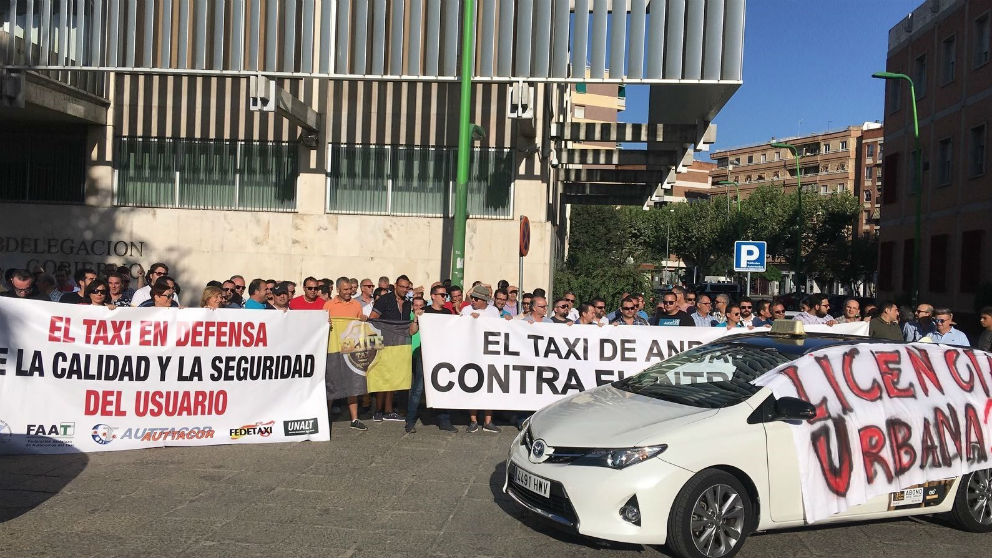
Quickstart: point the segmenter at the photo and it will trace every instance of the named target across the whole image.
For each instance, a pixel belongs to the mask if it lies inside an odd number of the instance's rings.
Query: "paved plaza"
[[[330,442],[170,448],[57,456],[0,456],[0,556],[263,556],[560,557],[667,556],[665,548],[599,543],[563,535],[519,509],[500,491],[506,454],[516,430],[505,426],[501,434],[459,432],[455,434],[420,425],[416,434],[404,434],[402,422],[371,423],[367,432],[356,432],[337,420]],[[988,556],[990,536],[961,533],[936,520],[905,519],[858,525],[789,531],[751,536],[739,556],[942,556]]]

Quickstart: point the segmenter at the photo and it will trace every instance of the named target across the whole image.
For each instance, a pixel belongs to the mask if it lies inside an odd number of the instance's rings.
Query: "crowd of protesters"
[[[576,325],[713,327],[744,330],[771,325],[773,321],[792,318],[804,323],[828,325],[863,321],[868,323],[869,337],[909,342],[922,341],[967,346],[970,339],[956,327],[951,310],[921,303],[913,311],[890,302],[861,304],[855,297],[844,300],[840,317],[831,316],[829,298],[824,294],[811,294],[801,301],[798,313],[788,313],[782,299],[758,300],[746,296],[736,300],[723,293],[713,295],[676,286],[652,300],[639,293],[622,292],[617,306],[611,309],[603,296],[580,302],[572,290],[552,297],[541,287],[523,293],[503,279],[495,287],[477,280],[466,290],[448,280],[434,282],[429,288],[415,287],[405,274],[393,281],[382,275],[375,283],[369,278],[304,278],[299,291],[295,281],[255,278],[247,282],[243,275],[233,275],[229,279],[209,281],[199,297],[199,307],[215,309],[323,310],[332,318],[409,320],[414,353],[412,386],[407,398],[407,416],[395,412],[393,391],[342,400],[348,411],[352,429],[368,430],[362,419],[370,416],[373,421],[406,421],[406,432],[414,433],[423,392],[423,368],[419,353],[418,317],[425,313],[431,313]],[[179,307],[180,284],[170,276],[168,264],[157,262],[133,279],[127,267],[98,270],[83,268],[74,273],[71,281],[39,271],[7,269],[0,284],[0,296],[109,307]],[[499,432],[491,411],[469,411],[467,431]],[[982,330],[973,346],[986,351],[992,350],[992,306],[979,311]],[[435,416],[439,429],[455,432],[449,411],[437,410]],[[337,402],[330,402],[332,415],[343,411]],[[517,415],[508,420],[519,427],[523,417]]]

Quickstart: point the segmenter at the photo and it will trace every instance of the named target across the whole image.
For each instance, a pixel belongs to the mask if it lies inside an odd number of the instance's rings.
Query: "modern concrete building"
[[[236,274],[265,277],[410,275],[415,285],[449,276],[464,1],[431,0],[230,0],[12,0],[0,5],[0,267],[35,267],[53,271],[108,264],[137,266],[165,260],[190,294],[208,280]],[[469,185],[465,278],[489,282],[517,277],[518,216],[531,218],[531,249],[525,264],[524,286],[550,286],[555,259],[559,257],[568,203],[642,204],[715,134],[709,122],[741,84],[744,2],[538,0],[534,1],[480,0],[476,2],[471,120],[486,132],[473,146]],[[582,124],[565,109],[567,92],[587,83],[587,97],[603,86],[616,91],[621,83],[651,85],[651,102],[644,125]],[[614,146],[619,141],[648,141],[648,149],[620,152]],[[610,144],[610,149],[573,148],[570,142]]]
[[[979,286],[992,278],[992,221],[989,216],[992,205],[992,176],[988,169],[988,133],[992,110],[992,75],[990,29],[992,21],[992,0],[944,0],[925,2],[889,31],[886,71],[906,74],[914,81],[923,161],[921,200],[918,214],[913,165],[914,127],[911,95],[906,80],[887,80],[885,106],[885,152],[883,160],[885,179],[882,201],[878,290],[883,297],[909,298],[913,290],[914,270],[918,269],[919,301],[971,313]],[[918,260],[914,253],[917,218],[920,224]]]

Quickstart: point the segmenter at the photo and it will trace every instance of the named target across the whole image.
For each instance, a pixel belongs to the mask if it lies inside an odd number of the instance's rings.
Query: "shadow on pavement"
[[[0,523],[14,519],[30,511],[61,491],[70,482],[84,470],[89,461],[86,454],[70,448],[70,453],[50,454],[12,454],[25,451],[27,437],[22,434],[11,434],[8,426],[4,431],[0,431]],[[30,436],[31,445],[46,447],[55,447],[62,443],[59,439],[40,436]]]
[[[647,548],[641,545],[622,543],[593,538],[569,532],[554,522],[531,512],[518,505],[513,499],[503,492],[503,486],[506,474],[506,462],[501,462],[495,468],[490,478],[490,488],[494,498],[494,502],[506,513],[527,527],[537,532],[544,534],[562,542],[580,545],[592,549],[611,549],[631,551],[643,551]]]

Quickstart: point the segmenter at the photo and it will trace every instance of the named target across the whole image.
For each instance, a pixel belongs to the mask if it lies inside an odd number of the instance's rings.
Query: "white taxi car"
[[[812,418],[815,408],[803,400],[787,397],[775,398],[767,388],[754,385],[753,380],[770,370],[813,351],[839,345],[870,342],[867,338],[814,333],[795,339],[770,333],[728,336],[669,358],[637,375],[566,398],[533,414],[510,448],[503,490],[519,505],[567,529],[589,537],[639,544],[666,544],[674,554],[684,557],[728,558],[737,552],[750,532],[806,525],[795,443],[786,421]],[[852,521],[947,512],[962,529],[978,532],[992,531],[992,486],[987,468],[952,480],[935,482],[878,497],[816,523]],[[697,369],[703,361],[716,377],[707,382],[677,385],[658,383],[657,377]]]

